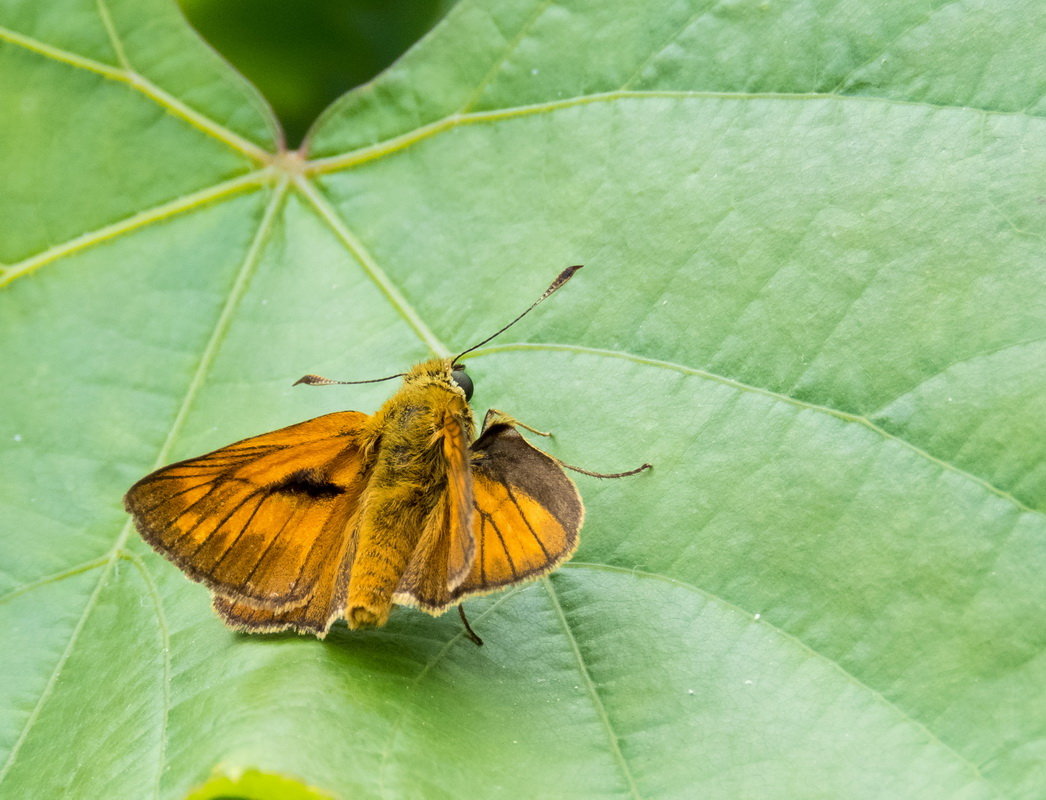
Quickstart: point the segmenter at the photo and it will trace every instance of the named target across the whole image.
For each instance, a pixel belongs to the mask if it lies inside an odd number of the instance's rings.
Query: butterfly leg
[[[502,424],[522,428],[540,436],[547,437],[551,437],[553,433],[537,430],[496,409],[489,409],[485,416],[483,426],[484,431],[495,425]]]
[[[652,468],[651,464],[645,463],[638,467],[630,470],[614,473],[602,473],[591,471],[572,465],[566,463],[553,457],[556,462],[562,467],[579,473],[598,478],[619,478],[631,476]]]
[[[471,641],[478,646],[482,646],[484,643],[481,637],[478,636],[472,628],[466,616],[464,609],[463,604],[458,605],[459,614],[466,630],[466,634]]]
[[[645,463],[634,469],[613,473],[599,473],[568,464],[556,457],[538,448],[534,448],[556,462],[560,467],[597,478],[618,478],[630,476],[651,468],[651,464]],[[483,432],[496,425],[505,425],[522,428],[542,436],[551,436],[551,433],[539,431],[526,425],[496,409],[490,409],[484,417]]]

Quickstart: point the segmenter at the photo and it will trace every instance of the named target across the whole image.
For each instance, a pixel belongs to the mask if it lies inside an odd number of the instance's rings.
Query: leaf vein
[[[460,126],[510,120],[589,105],[626,99],[730,100],[808,101],[835,101],[849,103],[870,103],[961,112],[970,112],[993,116],[1030,116],[1037,119],[1038,115],[1030,115],[1023,111],[1007,111],[922,101],[914,101],[870,95],[842,95],[830,92],[789,93],[785,92],[727,92],[680,90],[614,90],[608,92],[571,97],[521,106],[466,113],[455,113],[382,141],[339,154],[313,159],[306,163],[304,170],[307,175],[327,174],[351,168],[392,154],[433,136]]]
[[[0,275],[0,288],[15,280],[59,259],[135,231],[153,223],[160,222],[216,201],[260,186],[270,180],[273,173],[269,167],[251,172],[196,192],[179,197],[157,206],[134,214],[124,219],[80,235],[38,253],[20,262],[10,265]]]
[[[155,790],[154,795],[159,798],[162,777],[166,763],[169,712],[171,707],[171,676],[172,672],[170,640],[170,633],[162,600],[156,582],[140,557],[131,551],[121,550],[119,556],[131,562],[141,575],[154,605],[162,642],[163,676],[162,690],[163,710],[158,754]]]
[[[824,335],[809,359],[807,367],[797,376],[792,385],[782,394],[789,396],[802,382],[804,377],[813,369],[819,358],[825,351],[832,340],[843,327],[853,312],[876,285],[879,278],[887,268],[889,262],[880,262],[871,273],[867,274],[862,286],[846,300],[845,306],[836,312],[836,318],[831,328]]]
[[[500,69],[524,39],[526,35],[545,11],[552,5],[553,0],[544,0],[537,5],[532,13],[516,33],[512,40],[508,41],[499,56],[493,63],[485,75],[470,94],[459,110],[458,114],[464,114],[471,109]]]
[[[127,56],[120,38],[117,32],[108,7],[106,0],[96,0],[96,7],[116,56],[121,66],[125,72],[130,73],[134,71]]]
[[[391,760],[392,750],[402,728],[409,703],[401,703],[400,712],[392,724],[382,753],[378,770],[379,778],[379,796],[383,798],[393,796],[389,794],[386,782],[386,774]],[[455,635],[448,639],[435,655],[410,682],[408,689],[414,690],[431,671],[446,655],[456,643],[467,635],[463,626]],[[518,594],[521,588],[517,586],[503,593],[475,618],[478,623],[495,611],[504,602]]]
[[[901,30],[887,42],[876,49],[875,53],[853,67],[844,75],[840,79],[832,90],[832,94],[840,94],[846,89],[848,84],[859,71],[871,65],[877,60],[885,56],[893,45],[915,30],[928,24],[931,19],[946,8],[955,4],[961,0],[947,0],[935,8],[928,9],[922,19],[918,20]]]
[[[919,721],[889,699],[881,692],[868,685],[833,659],[821,653],[788,631],[779,627],[760,615],[759,624],[764,625],[776,634],[793,643],[819,661],[827,664],[845,679],[861,690],[867,692],[880,703],[925,734],[928,739],[950,753],[980,781],[988,782],[978,766],[940,738],[923,723]],[[571,561],[563,566],[567,569],[590,569],[621,574],[644,579],[658,580],[692,592],[755,621],[755,614],[711,591],[682,580],[667,575],[614,565],[591,562]]]
[[[107,560],[106,556],[102,556],[82,563],[56,573],[22,584],[0,596],[0,605],[6,604],[20,596],[41,587],[67,579],[104,565]]]
[[[650,53],[623,83],[619,88],[623,90],[630,89],[632,85],[641,75],[646,68],[656,62],[659,56],[690,29],[695,23],[710,13],[716,3],[712,2],[702,6],[692,14],[673,32],[671,36],[658,47],[652,49]]]
[[[48,44],[0,25],[0,41],[6,41],[48,59],[97,74],[107,79],[122,83],[145,96],[174,115],[260,164],[270,163],[273,157],[269,152],[196,110],[150,81],[142,75],[127,68],[118,68]],[[121,47],[116,52],[121,62],[127,63]],[[115,33],[110,27],[111,21],[106,25],[111,41]]]
[[[362,243],[352,232],[329,201],[306,179],[300,178],[295,180],[297,188],[311,205],[319,216],[330,228],[393,307],[421,340],[435,353],[443,357],[450,356],[449,350],[425,323],[421,317],[367,250]]]
[[[940,377],[954,368],[960,366],[1010,350],[1014,350],[1032,345],[1038,345],[1046,342],[1046,337],[1036,336],[1017,342],[1010,342],[991,348],[964,355],[943,365],[903,391],[881,403],[879,407],[867,414],[871,418],[876,418],[888,413],[889,408],[904,398],[916,392],[922,387]]]
[[[111,552],[103,565],[102,572],[91,593],[65,647],[59,657],[41,693],[17,737],[0,772],[0,786],[2,786],[7,775],[13,766],[22,747],[54,690],[59,676],[72,653],[89,616],[95,605],[115,560]],[[129,530],[125,524],[123,531]]]
[[[972,473],[923,449],[899,436],[884,429],[865,416],[822,405],[808,402],[789,395],[749,384],[711,372],[677,363],[638,355],[626,352],[576,345],[545,343],[515,343],[488,347],[477,350],[476,354],[508,351],[541,350],[557,352],[570,352],[628,360],[641,365],[671,370],[711,380],[741,391],[750,392],[805,409],[833,416],[841,420],[863,426],[885,439],[893,441],[934,464],[973,482],[992,493],[1010,502],[1022,511],[1046,517],[1046,511],[1028,506],[1011,493]]]
[[[566,616],[555,589],[548,577],[543,577],[541,581],[573,652],[580,673],[595,710],[609,737],[611,753],[622,771],[631,796],[639,800],[641,796],[630,767],[620,747],[620,738],[615,730],[606,708],[599,693],[572,629]]]

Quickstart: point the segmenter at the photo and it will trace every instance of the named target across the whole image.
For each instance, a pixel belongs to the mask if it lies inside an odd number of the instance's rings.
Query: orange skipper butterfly
[[[580,266],[565,269],[534,304],[496,333],[453,358],[436,358],[379,381],[403,377],[401,388],[372,416],[352,410],[332,413],[226,446],[214,452],[168,465],[139,480],[123,499],[143,538],[190,577],[212,590],[214,610],[230,627],[247,632],[295,631],[324,637],[335,620],[344,617],[352,629],[385,625],[393,604],[410,605],[437,616],[457,604],[469,636],[480,645],[461,608],[462,600],[543,576],[569,558],[576,548],[585,508],[564,467],[598,477],[624,477],[649,468],[649,463],[623,473],[600,474],[570,466],[531,445],[516,428],[547,436],[496,410],[488,411],[478,438],[469,403],[474,385],[459,360],[505,331],[569,280]],[[308,374],[297,382],[315,385],[377,381],[335,381]]]

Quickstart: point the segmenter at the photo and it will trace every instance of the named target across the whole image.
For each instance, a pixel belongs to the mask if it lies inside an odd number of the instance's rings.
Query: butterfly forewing
[[[468,575],[474,556],[473,521],[473,492],[470,471],[471,454],[463,427],[453,413],[447,410],[439,428],[440,445],[446,468],[446,489],[428,517],[421,535],[397,587],[394,599],[397,603],[416,606],[433,613],[441,613],[451,602],[451,593]]]
[[[144,539],[195,579],[232,599],[271,609],[291,608],[308,602],[322,573],[341,552],[352,532],[349,522],[365,486],[367,470],[360,433],[367,415],[356,412],[338,412],[233,444],[198,458],[180,462],[148,475],[130,489],[124,501]]]

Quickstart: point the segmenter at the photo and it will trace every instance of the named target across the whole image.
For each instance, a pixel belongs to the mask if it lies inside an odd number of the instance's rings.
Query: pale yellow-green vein
[[[381,797],[389,797],[386,785],[386,774],[391,755],[392,749],[402,727],[408,704],[403,703],[400,712],[390,727],[382,753],[379,769],[379,793]],[[463,627],[450,637],[435,655],[419,672],[410,682],[410,688],[414,690],[436,665],[443,659],[453,646],[465,638],[466,632]],[[474,618],[475,623],[479,623],[491,614],[504,602],[518,593],[521,587],[516,586],[506,591],[493,602],[480,614]]]
[[[812,101],[883,104],[997,116],[1030,116],[1023,111],[1001,111],[920,101],[912,101],[868,95],[844,95],[829,93],[758,93],[670,90],[615,90],[610,92],[578,96],[514,107],[476,112],[452,114],[380,142],[336,155],[312,159],[304,166],[307,175],[327,174],[353,168],[365,163],[395,154],[431,137],[458,127],[505,121],[546,114],[582,106],[623,100],[674,99],[685,101],[693,100],[762,101],[798,102]]]
[[[273,155],[264,149],[211,119],[136,72],[103,63],[51,45],[7,28],[0,27],[0,41],[7,41],[46,58],[97,74],[107,79],[122,83],[147,97],[174,115],[260,164],[271,162]]]
[[[479,81],[460,108],[458,113],[465,113],[471,110],[482,94],[511,55],[519,46],[525,37],[545,11],[551,6],[553,0],[544,0],[538,3],[527,19],[520,27],[516,34],[506,44],[498,58],[494,60],[484,77]]]
[[[159,798],[162,776],[166,762],[166,757],[169,711],[171,704],[171,678],[172,672],[170,638],[170,633],[162,600],[154,578],[138,555],[125,549],[119,552],[119,557],[130,562],[137,570],[145,583],[149,595],[152,600],[157,618],[157,624],[160,632],[163,664],[162,691],[163,710],[154,792],[154,797]]]
[[[127,56],[120,38],[118,34],[107,4],[105,0],[96,0],[96,6],[110,42],[118,61],[123,69],[127,72],[131,72],[133,69]]]
[[[8,265],[0,275],[0,287],[57,260],[152,224],[188,212],[232,195],[262,186],[271,181],[274,174],[271,168],[263,168],[193,193],[176,198],[161,205],[141,211],[119,221],[80,235],[16,263]]]
[[[19,585],[0,596],[0,606],[20,596],[42,587],[62,581],[104,565],[108,562],[108,557],[103,556],[82,563],[56,573]]]
[[[979,780],[985,779],[978,766],[946,743],[923,723],[917,720],[882,694],[842,667],[839,663],[816,650],[794,635],[770,622],[762,614],[745,609],[715,593],[674,577],[637,569],[590,562],[572,561],[564,565],[563,569],[580,570],[595,570],[630,576],[639,579],[660,581],[696,594],[734,613],[759,624],[824,664],[862,692],[868,694],[904,722],[913,726],[926,736],[929,741],[947,751]]]
[[[638,786],[621,749],[620,740],[600,695],[555,589],[547,576],[541,579],[553,609],[560,623],[578,666],[579,671],[595,711],[607,733],[610,745],[610,752],[621,770],[630,795],[637,800],[641,797]]]
[[[326,223],[400,315],[433,353],[443,357],[450,355],[448,348],[432,331],[343,220],[336,210],[318,190],[306,179],[300,176],[295,181],[298,189],[319,216]]]

